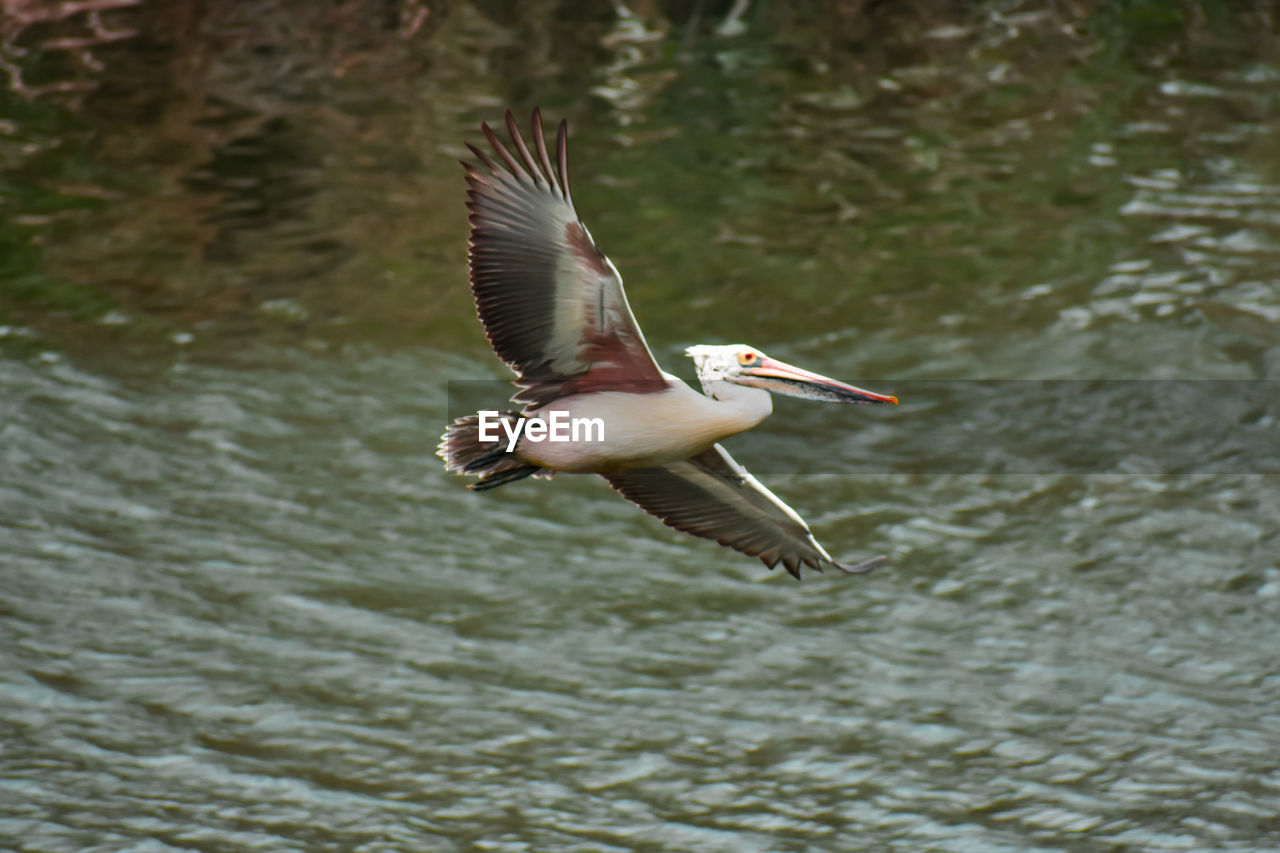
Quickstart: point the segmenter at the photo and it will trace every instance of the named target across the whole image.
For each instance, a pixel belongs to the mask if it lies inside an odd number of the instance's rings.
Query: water
[[[1086,28],[1063,36],[1050,15],[927,21],[890,56],[856,58],[838,31],[820,39],[799,19],[723,36],[649,17],[554,31],[553,48],[512,47],[511,31],[462,5],[437,29],[344,66],[301,37],[281,36],[290,62],[256,44],[227,47],[170,93],[109,86],[79,108],[9,105],[1,400],[0,837],[13,850],[668,850],[713,851],[1270,850],[1280,846],[1280,680],[1272,642],[1280,610],[1280,500],[1274,451],[1280,306],[1276,72],[1244,19],[1128,52]],[[769,573],[756,561],[668,531],[591,478],[563,477],[470,494],[431,455],[448,408],[448,380],[500,377],[465,297],[459,146],[508,103],[539,98],[549,115],[570,114],[575,199],[598,240],[624,272],[633,306],[662,365],[688,376],[682,346],[745,340],[789,361],[904,398],[898,410],[781,402],[768,430],[728,446],[804,515],[837,556],[891,555],[891,569],[863,578]],[[1046,453],[1041,430],[1065,446],[1095,434],[1114,454]],[[1192,388],[1189,410],[1147,388]],[[109,68],[128,82],[133,54],[126,45]],[[522,83],[496,84],[480,59]],[[558,69],[594,61],[580,81]]]

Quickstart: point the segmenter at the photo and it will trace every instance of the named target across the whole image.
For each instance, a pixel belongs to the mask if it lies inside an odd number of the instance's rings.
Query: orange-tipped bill
[[[884,395],[865,390],[785,363],[762,355],[756,364],[742,369],[738,381],[742,384],[760,388],[775,393],[804,398],[834,402],[862,404],[877,403],[899,404],[898,397],[891,395]]]

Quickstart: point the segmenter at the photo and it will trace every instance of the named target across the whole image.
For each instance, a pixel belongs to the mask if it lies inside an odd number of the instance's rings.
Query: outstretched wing
[[[540,111],[533,110],[532,135],[536,155],[529,150],[510,111],[506,111],[506,125],[516,152],[514,157],[486,124],[480,125],[498,161],[469,145],[483,169],[466,163],[471,232],[469,254],[470,282],[478,313],[493,351],[517,373],[518,401],[536,406],[569,394],[595,390],[626,390],[638,393],[662,391],[667,386],[631,312],[616,268],[598,249],[573,207],[568,186],[566,122],[560,122],[556,142],[557,168],[553,168],[542,129]]]
[[[804,520],[742,467],[718,444],[695,457],[661,466],[627,470],[603,475],[618,493],[677,530],[714,541],[760,559],[771,569],[780,561],[792,576],[799,578],[801,564],[819,570],[827,563],[849,573],[868,572],[887,560],[882,555],[849,567],[833,559],[812,535]]]

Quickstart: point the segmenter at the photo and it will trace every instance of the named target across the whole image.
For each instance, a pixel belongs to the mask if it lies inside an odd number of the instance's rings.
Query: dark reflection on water
[[[1280,484],[1274,473],[1280,333],[1280,200],[1274,39],[1265,8],[1128,3],[1081,10],[1001,5],[829,4],[817,12],[795,4],[702,4],[695,15],[578,10],[565,3],[424,4],[279,4],[146,5],[117,11],[106,23],[139,28],[136,39],[92,49],[103,65],[79,104],[0,97],[0,553],[0,847],[37,851],[166,849],[517,850],[1265,850],[1280,847],[1279,677],[1270,641],[1280,612]],[[560,477],[472,495],[431,454],[450,407],[449,379],[493,380],[492,406],[508,395],[465,293],[463,187],[455,160],[507,103],[571,119],[574,196],[593,233],[626,275],[631,302],[662,365],[687,377],[686,344],[744,341],[800,365],[903,397],[902,407],[848,408],[780,400],[774,420],[730,448],[801,512],[837,556],[888,552],[892,569],[864,578],[770,575],[754,560],[669,532],[591,478]]]

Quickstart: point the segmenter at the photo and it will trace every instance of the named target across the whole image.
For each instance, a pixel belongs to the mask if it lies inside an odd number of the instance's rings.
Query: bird
[[[477,478],[468,488],[483,491],[526,478],[549,478],[557,472],[601,475],[617,493],[673,528],[759,558],[772,571],[779,563],[798,581],[802,565],[818,571],[828,566],[858,575],[885,563],[884,554],[851,565],[837,560],[816,540],[805,520],[733,459],[718,442],[759,425],[772,411],[772,394],[843,403],[898,404],[898,397],[869,391],[787,364],[747,345],[694,345],[684,350],[694,363],[702,393],[659,367],[628,304],[619,272],[596,244],[574,207],[569,188],[567,120],[558,123],[553,162],[538,108],[531,115],[531,151],[510,109],[504,114],[511,150],[486,122],[479,125],[491,152],[467,145],[476,162],[462,161],[467,185],[469,282],[479,320],[494,352],[514,373],[516,409],[483,411],[451,421],[436,450],[449,472]]]

